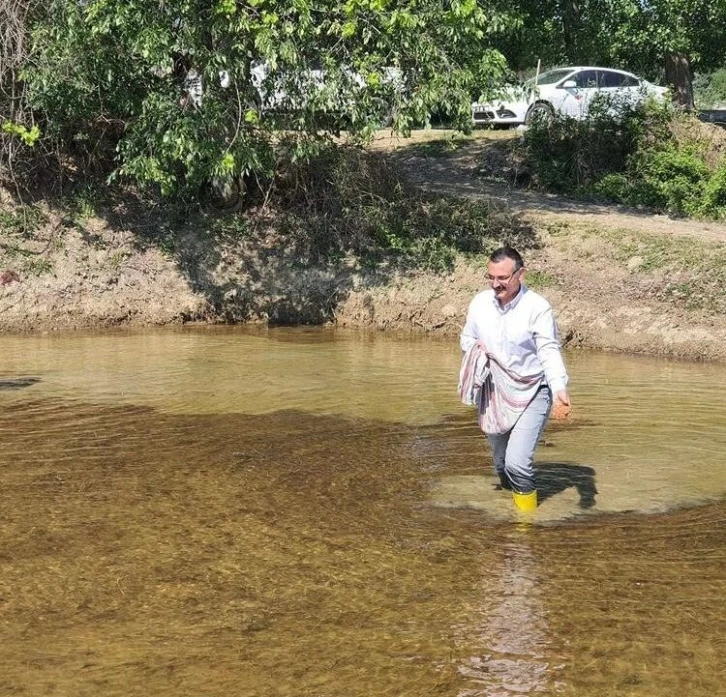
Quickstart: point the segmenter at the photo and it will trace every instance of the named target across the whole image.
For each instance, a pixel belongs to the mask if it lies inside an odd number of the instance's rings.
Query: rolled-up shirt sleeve
[[[538,358],[542,366],[547,383],[553,393],[567,389],[568,377],[562,356],[556,323],[551,307],[538,314],[534,319],[532,326],[532,332],[534,339]]]

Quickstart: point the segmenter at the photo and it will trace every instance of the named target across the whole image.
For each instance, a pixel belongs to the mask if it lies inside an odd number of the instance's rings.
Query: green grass
[[[0,235],[12,237],[21,237],[25,239],[31,238],[47,221],[47,217],[39,207],[32,205],[24,205],[13,211],[0,211]]]
[[[538,290],[555,287],[561,283],[556,275],[546,271],[539,270],[526,269],[525,284],[535,290]]]

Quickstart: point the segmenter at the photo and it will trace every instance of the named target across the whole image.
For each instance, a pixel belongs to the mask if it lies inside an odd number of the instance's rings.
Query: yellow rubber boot
[[[528,493],[519,493],[513,490],[513,497],[516,508],[523,512],[532,512],[536,510],[538,504],[537,501],[537,491],[535,490]]]

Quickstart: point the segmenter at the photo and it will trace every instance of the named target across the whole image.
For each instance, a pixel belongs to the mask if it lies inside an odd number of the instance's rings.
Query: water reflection
[[[460,666],[460,671],[472,685],[460,692],[458,697],[508,697],[555,691],[560,687],[556,674],[558,667],[552,665],[552,650],[541,581],[538,576],[536,556],[526,540],[527,528],[524,523],[518,539],[508,539],[503,542],[503,557],[497,566],[482,569],[481,606],[471,608],[471,618],[478,620],[474,626],[463,625],[457,628],[459,639],[466,645],[480,647],[481,653],[471,657]]]

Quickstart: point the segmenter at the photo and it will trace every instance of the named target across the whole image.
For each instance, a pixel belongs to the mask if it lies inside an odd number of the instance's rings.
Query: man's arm
[[[478,333],[474,319],[474,313],[473,311],[474,301],[472,301],[469,306],[467,314],[466,322],[460,334],[460,345],[462,352],[466,352],[474,346],[478,339]]]
[[[544,371],[546,380],[556,399],[569,407],[570,402],[567,390],[568,377],[562,356],[554,314],[550,306],[536,316],[532,328],[537,354]]]

